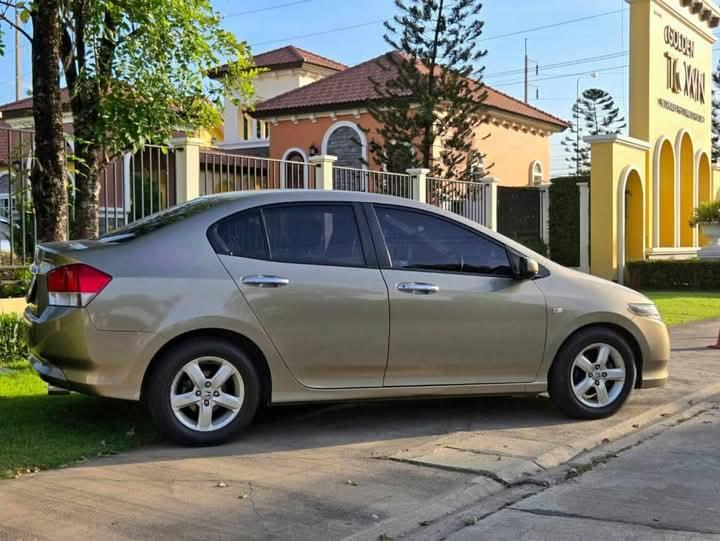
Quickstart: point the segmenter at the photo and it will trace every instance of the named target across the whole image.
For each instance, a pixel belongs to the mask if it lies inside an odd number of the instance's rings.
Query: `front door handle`
[[[414,282],[405,282],[403,283],[399,283],[396,287],[398,291],[405,293],[419,295],[428,295],[436,293],[439,291],[439,287],[436,285],[428,283]]]
[[[290,282],[289,279],[277,276],[263,275],[254,275],[250,276],[242,277],[242,283],[249,286],[265,288],[275,288],[287,286]]]

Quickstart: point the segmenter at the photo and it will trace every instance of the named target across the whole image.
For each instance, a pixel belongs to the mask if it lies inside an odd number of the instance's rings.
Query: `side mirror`
[[[535,260],[521,255],[517,260],[516,265],[514,269],[515,279],[520,280],[529,280],[534,278],[539,274],[540,270],[539,263]]]

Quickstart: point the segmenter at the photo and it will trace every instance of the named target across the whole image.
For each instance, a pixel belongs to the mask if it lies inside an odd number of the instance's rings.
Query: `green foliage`
[[[549,210],[549,229],[551,258],[558,263],[570,267],[577,267],[580,263],[579,243],[580,239],[579,232],[580,214],[578,182],[588,182],[588,177],[569,176],[571,177],[559,177],[551,180]]]
[[[577,175],[588,175],[591,163],[590,150],[590,145],[584,141],[583,137],[619,133],[626,127],[626,123],[614,101],[613,97],[607,92],[601,89],[592,88],[584,91],[572,108],[573,120],[571,128],[562,143],[568,154],[566,160]]]
[[[238,101],[249,102],[253,96],[253,79],[256,74],[248,46],[221,27],[221,19],[209,0],[130,0],[119,3],[114,0],[90,0],[83,2],[66,1],[62,3],[63,40],[62,57],[66,78],[74,100],[87,101],[91,114],[75,119],[77,131],[110,156],[127,149],[136,149],[148,141],[166,140],[180,127],[191,129],[211,128],[220,124],[222,99],[226,95],[234,95]],[[227,67],[211,79],[206,70],[227,62]]]
[[[31,272],[26,267],[18,267],[14,268],[9,268],[2,272],[2,279],[0,279],[0,298],[16,298],[23,297],[27,294],[32,278]]]
[[[546,243],[539,237],[534,238],[526,239],[518,241],[531,250],[543,256],[548,257],[548,247]]]
[[[28,353],[27,332],[27,328],[26,324],[21,316],[14,314],[0,314],[0,367],[4,364],[9,364],[20,359],[25,359]]]
[[[385,24],[387,31],[385,40],[395,52],[386,55],[377,63],[389,74],[380,81],[371,81],[380,98],[369,103],[369,111],[381,126],[377,131],[378,141],[371,138],[370,148],[377,160],[395,171],[406,166],[430,168],[433,175],[464,179],[472,167],[471,153],[475,130],[482,122],[482,105],[487,94],[481,84],[483,69],[478,65],[487,52],[479,46],[484,24],[479,17],[482,5],[478,0],[394,0],[399,14]],[[440,159],[434,159],[435,141],[442,140]]]
[[[720,200],[716,200],[714,201],[704,202],[700,203],[694,211],[689,224],[694,227],[699,224],[706,223],[720,223]]]
[[[627,270],[630,286],[636,289],[658,289],[720,290],[720,261],[714,260],[660,260],[658,261],[643,261],[631,262],[627,264]]]

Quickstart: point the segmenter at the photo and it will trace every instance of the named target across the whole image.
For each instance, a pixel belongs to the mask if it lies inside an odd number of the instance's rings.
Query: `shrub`
[[[549,210],[550,255],[553,260],[565,266],[576,267],[580,265],[580,252],[579,248],[580,238],[579,230],[580,218],[579,189],[576,183],[588,181],[587,177],[570,176],[572,177],[559,177],[551,180]]]
[[[0,298],[13,298],[25,296],[29,288],[32,277],[30,271],[26,268],[9,268],[1,270],[0,287]]]
[[[720,261],[716,260],[661,260],[657,261],[640,261],[628,263],[627,268],[630,286],[636,289],[682,289],[707,290],[711,289],[720,290]]]
[[[21,358],[26,358],[28,353],[27,330],[27,326],[22,317],[15,314],[0,314],[0,365]]]
[[[694,211],[689,224],[694,227],[699,224],[706,223],[720,223],[720,200],[706,202],[700,203]]]

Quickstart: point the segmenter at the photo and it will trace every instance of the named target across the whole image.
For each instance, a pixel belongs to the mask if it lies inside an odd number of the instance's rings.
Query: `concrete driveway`
[[[672,380],[667,388],[636,392],[619,415],[603,421],[579,422],[566,419],[544,398],[497,398],[391,402],[344,405],[276,408],[265,414],[250,432],[237,442],[211,449],[155,447],[62,470],[50,471],[0,483],[0,538],[76,539],[80,537],[108,539],[336,539],[351,536],[376,540],[383,532],[404,532],[421,523],[434,520],[501,490],[533,483],[533,475],[556,466],[585,451],[657,423],[720,392],[720,352],[704,348],[716,338],[719,322],[711,322],[673,328]]]

